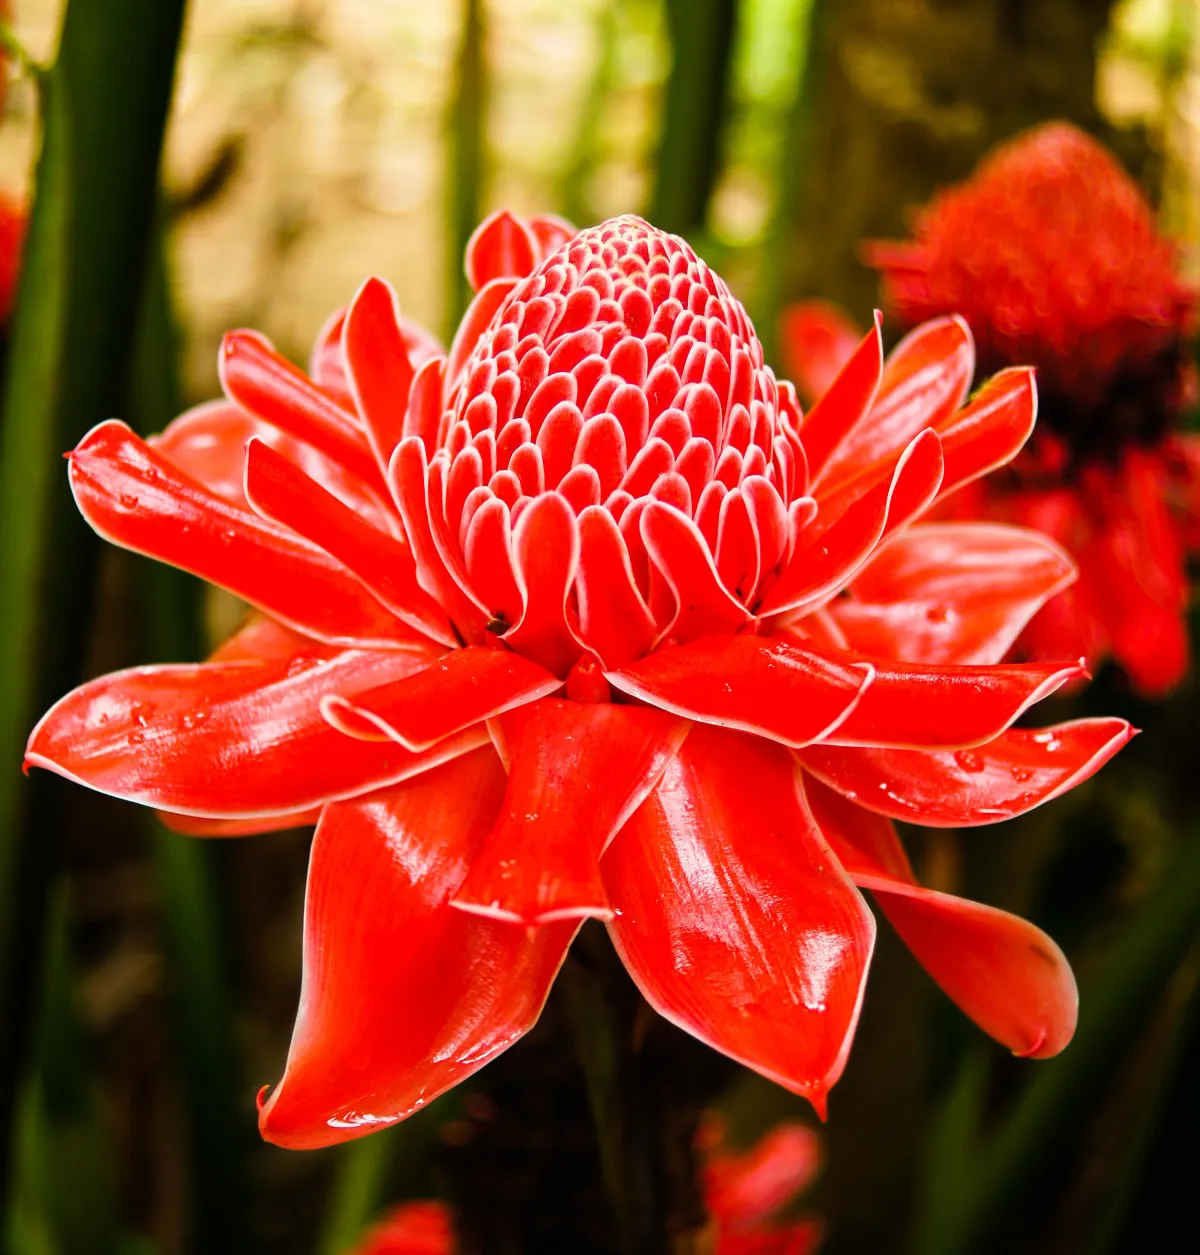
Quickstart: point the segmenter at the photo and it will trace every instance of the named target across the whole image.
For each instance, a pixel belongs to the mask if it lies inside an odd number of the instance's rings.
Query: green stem
[[[0,1140],[0,1188],[6,1188],[17,1079],[23,1074],[35,1003],[48,887],[60,853],[64,783],[41,771],[24,780],[17,771],[28,732],[40,712],[80,678],[98,548],[70,502],[61,457],[93,424],[120,411],[125,395],[147,246],[156,198],[159,157],[183,16],[184,0],[71,0],[66,12],[56,65],[41,79],[42,144],[5,392],[0,450],[0,532],[5,539],[0,591],[0,821]]]
[[[448,210],[447,255],[447,306],[445,322],[447,343],[451,342],[459,321],[471,298],[463,267],[464,247],[481,218],[482,188],[485,159],[485,125],[487,94],[483,0],[465,0],[463,27],[457,58],[455,87],[448,118],[449,161],[447,199]]]

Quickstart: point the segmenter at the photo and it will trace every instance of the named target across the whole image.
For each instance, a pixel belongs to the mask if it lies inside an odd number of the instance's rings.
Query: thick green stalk
[[[449,160],[447,175],[447,272],[445,324],[447,343],[451,342],[459,321],[471,298],[463,267],[465,245],[480,220],[485,159],[487,86],[483,0],[465,0],[463,24],[457,59],[454,91],[447,120]]]
[[[0,1151],[0,1182],[6,1183],[16,1085],[24,1066],[34,1008],[47,890],[58,856],[64,784],[43,771],[23,780],[18,770],[26,736],[40,712],[80,678],[98,548],[70,501],[61,457],[93,424],[120,411],[125,395],[148,238],[156,199],[158,165],[185,0],[69,0],[57,61],[42,82],[42,150],[11,349],[0,439],[0,532],[5,538],[0,575],[0,811]]]
[[[1192,833],[1180,857],[1120,936],[1104,969],[1083,993],[1079,1026],[1073,1043],[1059,1058],[1042,1063],[1010,1115],[979,1148],[955,1191],[937,1191],[937,1205],[927,1208],[912,1245],[916,1255],[980,1255],[1004,1240],[1006,1221],[1053,1179],[1053,1165],[1112,1072],[1142,1028],[1170,978],[1200,933],[1200,834]]]
[[[704,226],[708,203],[719,169],[721,132],[726,117],[733,45],[737,22],[738,0],[666,0],[666,12],[672,52],[672,65],[665,92],[663,119],[650,217],[657,227],[683,235],[692,235]]]

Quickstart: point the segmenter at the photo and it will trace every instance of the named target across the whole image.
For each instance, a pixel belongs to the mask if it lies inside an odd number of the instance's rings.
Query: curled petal
[[[448,736],[557,690],[563,682],[528,659],[504,649],[472,646],[448,652],[430,666],[381,687],[362,692],[352,699],[334,693],[321,701],[324,715],[345,734],[367,740],[387,738],[415,753],[429,748]]]
[[[624,668],[606,673],[612,686],[650,704],[699,721],[756,733],[789,746],[802,746],[829,736],[851,713],[874,678],[871,664],[861,661],[842,662],[790,641],[741,635],[704,638],[681,646],[661,648]]]
[[[874,920],[825,845],[801,801],[793,762],[781,747],[734,732],[695,726],[660,783],[615,839],[600,866],[615,915],[609,926],[615,945],[646,998],[661,1014],[710,1045],[808,1098],[822,1114],[827,1092],[841,1074],[856,1024],[874,937]]]
[[[1011,818],[1054,798],[1086,780],[1131,739],[1135,731],[1121,719],[1082,719],[1042,729],[1013,729],[972,750],[932,751],[814,746],[800,751],[804,767],[819,779],[858,804],[883,815],[928,826],[945,827],[985,824]]]
[[[875,680],[857,705],[827,738],[837,745],[902,748],[911,747],[956,749],[982,745],[1008,728],[1021,714],[1064,684],[1087,674],[1081,665],[1036,663],[982,666],[906,663],[873,658]],[[842,662],[858,656],[842,655]]]
[[[382,605],[344,565],[289,532],[219,498],[185,476],[123,424],[112,419],[91,430],[70,457],[70,484],[82,514],[96,531],[111,542],[181,568],[225,588],[300,631],[334,643],[361,644],[384,648],[412,646],[423,639]]]
[[[257,664],[236,662],[139,667],[94,679],[63,698],[45,715],[29,737],[26,765],[43,767],[101,792],[173,812],[223,819],[253,819],[284,816],[413,776],[487,740],[483,728],[463,733],[420,755],[390,742],[374,744],[353,740],[334,729],[320,714],[320,698],[333,693],[355,695],[429,666],[430,656],[396,651],[342,651]]]
[[[510,768],[507,791],[498,823],[453,903],[465,911],[533,925],[556,919],[609,918],[611,914],[600,877],[600,857],[610,840],[654,787],[689,730],[687,722],[654,709],[547,699],[501,716],[499,723]]]
[[[312,846],[305,911],[304,971],[299,1010],[284,1076],[260,1108],[260,1128],[267,1141],[294,1148],[314,1148],[361,1136],[402,1119],[468,1076],[516,1041],[536,1020],[576,926],[562,922],[531,931],[456,911],[448,904],[490,829],[504,792],[504,772],[492,749],[484,748],[414,782],[326,808]]]
[[[828,607],[850,648],[861,653],[914,662],[961,664],[999,663],[1038,608],[1077,578],[1075,564],[1059,546],[1038,532],[996,524],[920,524],[893,539],[872,558],[855,579],[846,599],[834,599]]]
[[[889,819],[869,813],[809,777],[804,786],[808,802],[825,838],[857,886],[871,890],[888,919],[932,977],[972,1020],[1018,1055],[1046,1058],[1062,1051],[1074,1033],[1079,998],[1073,974],[1059,947],[1041,930],[1018,917],[992,907],[920,887],[915,882],[902,851],[897,858],[888,847],[900,847]]]
[[[370,278],[363,283],[347,311],[343,330],[342,343],[347,383],[382,474],[386,474],[392,453],[405,435],[405,421],[415,373],[402,333],[398,298],[389,284],[380,278]]]

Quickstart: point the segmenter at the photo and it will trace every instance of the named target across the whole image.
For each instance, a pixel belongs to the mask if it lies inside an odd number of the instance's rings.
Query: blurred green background
[[[478,219],[496,207],[565,214],[581,225],[632,210],[688,237],[748,304],[771,357],[781,303],[820,294],[866,319],[877,294],[856,242],[902,232],[906,209],[967,172],[994,142],[1044,118],[1067,116],[1110,143],[1153,200],[1195,274],[1200,258],[1200,6],[1193,0],[189,0],[15,1],[0,154],[0,191],[33,205],[19,310],[7,332],[0,494],[0,1166],[4,1240],[10,1253],[346,1252],[387,1201],[435,1193],[474,1116],[512,1078],[498,1065],[406,1124],[346,1148],[298,1155],[258,1143],[253,1094],[281,1071],[298,990],[305,833],[202,844],[167,833],[134,809],[16,771],[35,714],[79,678],[142,660],[197,658],[238,619],[238,605],[91,540],[73,512],[59,454],[110,413],[156,431],[185,405],[217,394],[216,345],[226,328],[254,325],[301,364],[319,327],[370,272],[392,281],[409,316],[446,336],[465,302],[461,247]],[[852,1062],[830,1102],[824,1175],[803,1206],[825,1218],[827,1252],[1109,1254],[1158,1249],[1189,1228],[1200,1175],[1200,727],[1195,680],[1157,707],[1136,701],[1120,675],[1105,671],[1085,694],[1052,713],[1122,713],[1146,732],[1091,784],[1025,820],[967,833],[909,833],[923,881],[1027,914],[1058,938],[1077,968],[1084,1002],[1077,1042],[1052,1064],[1013,1061],[942,998],[884,926]],[[812,1119],[800,1102],[754,1076],[728,1072],[722,1104],[737,1139],[747,1140],[783,1117]]]

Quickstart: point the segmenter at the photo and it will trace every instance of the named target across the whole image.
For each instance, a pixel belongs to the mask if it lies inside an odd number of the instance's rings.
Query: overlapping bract
[[[1041,416],[1036,439],[1006,473],[978,483],[946,505],[943,515],[964,519],[988,518],[1035,528],[1056,538],[1080,563],[1080,579],[1035,617],[1021,640],[1022,657],[1114,656],[1141,690],[1153,696],[1171,689],[1188,669],[1186,556],[1200,532],[1200,441],[1177,427],[1197,388],[1186,341],[1193,331],[1196,293],[1182,281],[1177,247],[1160,235],[1144,195],[1101,144],[1065,123],[1040,127],[997,149],[970,179],[937,195],[916,217],[911,241],[867,245],[867,259],[880,270],[885,301],[908,327],[956,313],[973,331],[982,370],[1025,364],[1037,366]],[[781,325],[786,360],[803,390],[816,396],[852,351],[853,323],[822,301],[787,310]]]
[[[1071,1037],[1077,1004],[1070,970],[1054,943],[1022,920],[917,886],[888,816],[970,826],[1026,811],[1087,777],[1130,736],[1121,720],[1088,721],[1039,733],[1009,730],[1022,711],[1081,671],[1076,662],[1006,666],[1000,660],[1027,619],[1073,572],[1059,547],[1028,530],[919,522],[938,499],[1014,456],[1034,425],[1035,396],[1029,371],[1004,373],[963,406],[972,367],[970,338],[957,322],[920,333],[885,364],[877,327],[807,416],[767,366],[741,305],[685,243],[628,217],[571,236],[563,223],[496,215],[474,237],[466,266],[479,291],[448,355],[402,321],[389,286],[371,279],[324,331],[306,376],[250,332],[232,333],[221,350],[226,401],[187,413],[150,445],[111,421],[95,429],[71,456],[70,479],[82,512],[109,539],[196,572],[247,599],[257,615],[205,665],[142,667],[91,682],[59,702],[32,733],[27,762],[162,810],[184,832],[227,836],[318,820],[310,861],[301,1006],[284,1077],[261,1104],[263,1136],[294,1147],[326,1145],[401,1119],[496,1056],[533,1024],[581,919],[600,918],[649,1003],[692,1034],[809,1098],[820,1111],[848,1056],[873,944],[875,924],[855,884],[869,887],[938,981],[987,1030],[1019,1053],[1052,1055]]]

